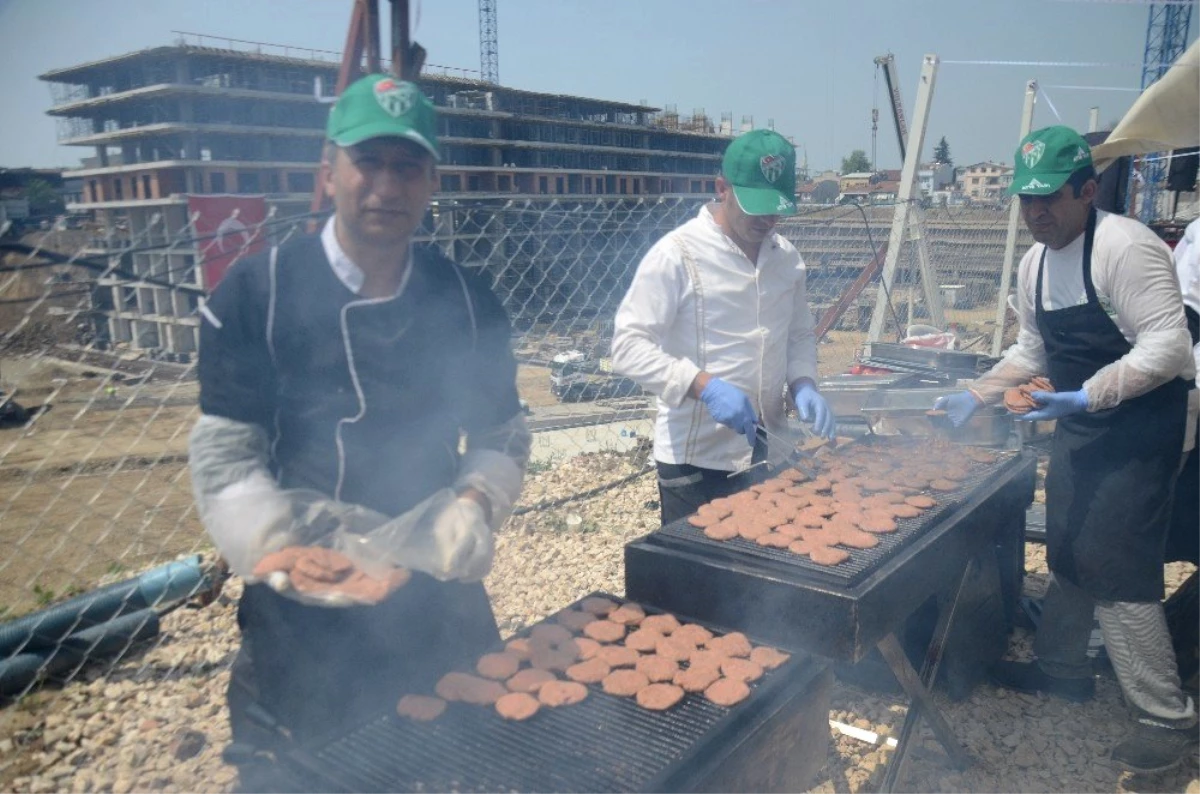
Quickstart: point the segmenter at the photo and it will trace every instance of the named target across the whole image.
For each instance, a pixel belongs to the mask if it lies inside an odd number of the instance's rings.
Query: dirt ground
[[[0,618],[11,617],[91,587],[100,580],[200,549],[206,544],[194,511],[186,464],[187,436],[197,415],[194,384],[156,384],[132,388],[120,385],[111,394],[94,378],[65,377],[61,368],[25,377],[15,391],[23,406],[34,407],[49,399],[52,407],[28,426],[0,429],[0,549]]]

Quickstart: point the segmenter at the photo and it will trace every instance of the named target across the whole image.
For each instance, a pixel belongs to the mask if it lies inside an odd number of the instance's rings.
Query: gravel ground
[[[216,603],[202,609],[181,609],[165,617],[161,639],[110,669],[88,669],[63,688],[42,690],[0,711],[0,790],[27,792],[76,791],[229,791],[236,773],[220,761],[220,749],[229,741],[223,695],[236,642],[234,608],[241,584],[234,580]],[[926,728],[919,731],[899,790],[953,792],[1036,791],[1055,792],[1200,791],[1200,772],[1195,758],[1173,772],[1137,778],[1117,771],[1106,763],[1107,752],[1127,728],[1129,715],[1111,673],[1098,679],[1097,697],[1086,705],[1008,693],[984,684],[958,704],[938,695],[945,716],[979,763],[962,774],[939,762],[944,756]],[[507,635],[593,590],[624,593],[622,546],[656,527],[657,493],[652,476],[644,476],[597,497],[512,518],[498,538],[496,566],[486,581],[503,634]],[[832,728],[828,764],[811,788],[815,792],[857,792],[877,789],[891,750],[846,736]],[[601,453],[572,459],[529,478],[522,504],[530,505],[576,493],[635,471],[633,460]],[[899,734],[908,702],[839,683],[834,688],[831,719],[884,735]],[[1042,546],[1028,545],[1026,593],[1039,594],[1045,585],[1046,571]],[[1011,658],[1028,658],[1029,634],[1018,628],[1010,645]],[[1191,565],[1168,565],[1168,587],[1173,590],[1193,569]]]

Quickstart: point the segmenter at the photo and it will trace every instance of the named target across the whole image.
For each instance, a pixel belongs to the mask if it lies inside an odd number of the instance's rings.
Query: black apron
[[[1053,439],[1046,484],[1048,562],[1050,569],[1101,601],[1146,602],[1162,599],[1164,549],[1171,511],[1173,483],[1179,467],[1186,421],[1188,383],[1179,377],[1147,393],[1106,410],[1078,413],[1058,420]],[[1084,234],[1083,273],[1087,303],[1047,312],[1042,298],[1045,251],[1039,263],[1035,293],[1037,326],[1044,342],[1050,379],[1058,392],[1077,391],[1097,371],[1127,354],[1132,348],[1097,299],[1091,275],[1091,258],[1096,219],[1093,209]]]

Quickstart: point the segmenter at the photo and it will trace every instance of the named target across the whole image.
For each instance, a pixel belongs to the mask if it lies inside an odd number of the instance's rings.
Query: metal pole
[[[1089,115],[1088,132],[1095,132],[1098,130],[1099,106],[1094,106],[1089,109]]]
[[[380,24],[378,0],[365,0],[364,12],[365,20],[366,70],[367,74],[375,74],[380,72]]]
[[[408,0],[390,0],[391,4],[392,64],[392,72],[398,79],[415,79],[416,75],[410,75],[410,31],[409,4]]]
[[[992,357],[999,357],[1001,353],[1005,320],[1008,305],[1007,300],[1011,288],[1013,264],[1020,219],[1020,203],[1018,198],[1014,196],[1011,201],[1004,258],[1002,265],[1001,282],[997,300],[994,335],[990,353]],[[1027,84],[1023,107],[1019,140],[1023,138],[1031,131],[1038,87],[1037,80],[1030,80]]]
[[[868,342],[879,342],[889,314],[890,291],[893,284],[897,262],[908,227],[908,221],[915,189],[917,170],[924,141],[939,61],[935,54],[925,54],[923,62],[914,111],[914,125],[909,133],[902,171],[897,205],[892,224],[887,255],[868,335]],[[921,266],[927,305],[932,322],[941,328],[943,317],[940,296],[936,279],[929,262],[922,257]]]

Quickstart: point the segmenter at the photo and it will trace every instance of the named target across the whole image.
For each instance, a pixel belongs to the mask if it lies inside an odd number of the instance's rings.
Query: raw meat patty
[[[520,692],[511,692],[497,699],[495,705],[496,711],[506,720],[522,721],[531,717],[540,709],[540,701],[531,694]]]
[[[639,706],[651,710],[665,710],[671,708],[683,698],[685,692],[682,688],[666,683],[652,683],[637,692],[636,699]]]
[[[446,707],[446,701],[441,698],[414,694],[407,694],[401,698],[397,706],[397,713],[402,717],[422,722],[431,721],[439,717],[444,711]]]

